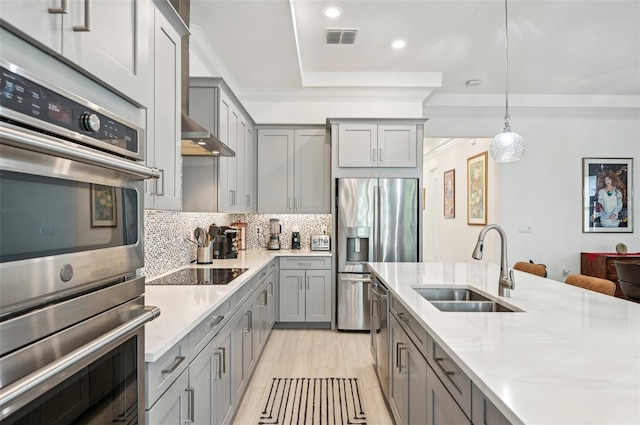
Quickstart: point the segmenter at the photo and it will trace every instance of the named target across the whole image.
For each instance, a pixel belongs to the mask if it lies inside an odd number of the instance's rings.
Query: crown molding
[[[509,106],[509,115],[518,119],[536,118],[543,117],[550,119],[585,118],[598,119],[608,119],[612,118],[623,119],[640,119],[640,107],[591,107],[587,106],[583,107],[517,107]],[[423,116],[430,118],[484,118],[500,116],[504,116],[504,107],[488,106],[423,106]]]

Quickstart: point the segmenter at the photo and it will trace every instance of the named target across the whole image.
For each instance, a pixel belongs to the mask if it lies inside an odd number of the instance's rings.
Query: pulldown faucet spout
[[[499,233],[501,240],[501,258],[500,265],[499,288],[499,295],[509,297],[511,289],[514,289],[515,283],[513,275],[513,271],[508,269],[507,252],[507,239],[505,231],[499,225],[491,224],[484,227],[480,232],[477,243],[472,254],[472,258],[478,260],[482,259],[483,252],[484,238],[488,231],[495,230]]]

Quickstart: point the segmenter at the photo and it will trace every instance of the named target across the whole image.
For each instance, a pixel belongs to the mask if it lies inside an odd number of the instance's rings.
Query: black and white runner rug
[[[259,418],[259,425],[275,424],[282,425],[296,425],[300,424],[317,425],[367,424],[357,378],[273,378],[271,383],[266,392],[266,400],[262,406]]]

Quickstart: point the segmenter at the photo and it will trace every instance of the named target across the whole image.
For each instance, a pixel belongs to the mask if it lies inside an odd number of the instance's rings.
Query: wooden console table
[[[628,253],[624,255],[613,253],[587,253],[583,252],[581,255],[581,274],[602,278],[613,281],[616,285],[615,297],[627,299],[619,286],[617,272],[614,261],[631,262],[640,262],[640,253]]]

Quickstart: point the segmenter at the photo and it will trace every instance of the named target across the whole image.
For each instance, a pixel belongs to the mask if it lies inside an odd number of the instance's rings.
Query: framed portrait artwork
[[[444,172],[444,217],[447,218],[455,218],[455,169],[454,169]]]
[[[467,159],[467,216],[469,225],[487,225],[487,153],[486,151]]]
[[[633,233],[633,158],[583,158],[583,211],[583,233]]]
[[[114,187],[95,184],[91,184],[90,193],[91,191],[91,227],[116,227],[117,223],[116,195]]]

